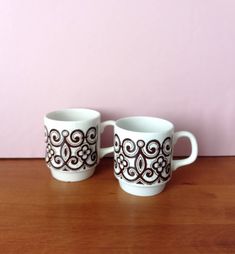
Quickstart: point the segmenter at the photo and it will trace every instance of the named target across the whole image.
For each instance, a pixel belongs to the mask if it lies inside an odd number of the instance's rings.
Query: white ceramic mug
[[[163,119],[151,117],[130,117],[120,119],[113,123],[114,127],[114,173],[119,182],[121,188],[128,193],[139,196],[151,196],[160,193],[165,187],[167,182],[171,179],[172,171],[176,170],[177,168],[194,162],[197,157],[198,151],[198,147],[196,139],[192,133],[186,131],[174,132],[174,125],[170,122]],[[186,137],[190,140],[192,149],[191,154],[187,159],[173,160],[173,151],[174,145],[180,137]]]
[[[113,151],[113,147],[104,148],[100,148],[100,137],[105,127],[109,125],[109,121],[101,123],[101,118],[100,113],[94,110],[79,108],[67,109],[51,112],[44,117],[46,148],[46,162],[52,174],[52,176],[58,180],[69,182],[80,181],[92,176],[99,161],[106,154]]]

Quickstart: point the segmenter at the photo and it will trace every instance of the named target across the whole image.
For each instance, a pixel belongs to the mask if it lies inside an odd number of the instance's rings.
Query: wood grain
[[[113,175],[113,164],[112,159],[103,159],[98,167],[94,176],[87,180],[75,183],[64,183],[53,179],[42,159],[0,160],[0,253],[6,254],[11,253],[40,253],[44,254],[51,253],[61,254],[68,253],[194,253],[235,253],[235,157],[207,157],[198,159],[194,164],[175,171],[164,192],[154,197],[135,197],[122,191]]]

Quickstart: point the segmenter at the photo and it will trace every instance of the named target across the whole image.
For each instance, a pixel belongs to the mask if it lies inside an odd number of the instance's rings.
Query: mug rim
[[[127,117],[121,118],[117,120],[115,126],[122,130],[132,133],[142,133],[150,134],[159,133],[163,133],[174,130],[174,124],[168,120],[161,118],[150,116],[130,116],[132,117]],[[158,124],[160,123],[165,125],[164,129],[162,128],[156,128],[156,126],[152,126],[152,129],[141,130],[130,128],[123,126],[124,123],[130,121],[137,123],[137,121],[140,122],[144,120],[146,120],[154,122],[155,124],[158,123]],[[137,125],[135,124],[134,124],[135,126]]]
[[[79,123],[86,122],[90,120],[96,119],[101,117],[101,116],[100,112],[97,111],[92,109],[84,108],[65,108],[63,109],[57,110],[46,113],[46,114],[44,117],[45,120],[53,121],[57,122],[66,123]],[[69,118],[68,115],[66,119],[65,114],[68,113],[78,113],[85,112],[86,112],[92,115],[89,117],[74,117],[74,116]]]

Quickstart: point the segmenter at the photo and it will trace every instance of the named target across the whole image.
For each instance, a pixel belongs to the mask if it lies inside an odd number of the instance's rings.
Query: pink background
[[[58,0],[1,0],[0,5],[0,112],[1,116],[0,127],[0,157],[40,157],[44,155],[43,116],[46,112],[67,107],[85,107],[97,109],[103,114],[103,119],[114,119],[130,115],[148,115],[166,118],[174,122],[177,130],[188,130],[194,133],[198,139],[200,155],[235,155],[235,102],[235,0],[209,0],[205,1],[181,0],[176,1],[164,0],[153,1],[121,0],[66,1]],[[181,155],[189,153],[187,142],[181,141],[177,146],[176,152]],[[104,135],[105,143],[111,144],[111,129]]]

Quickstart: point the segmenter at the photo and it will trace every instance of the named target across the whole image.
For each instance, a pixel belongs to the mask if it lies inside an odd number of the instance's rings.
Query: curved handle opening
[[[111,147],[101,148],[100,149],[99,157],[100,159],[102,158],[106,155],[113,152],[114,150],[113,146],[109,146]],[[100,128],[101,135],[103,133],[105,128],[108,126],[114,126],[116,122],[112,120],[109,120],[102,122]]]
[[[178,140],[178,139],[184,137],[188,138],[191,144],[191,155],[188,157],[184,159],[177,160],[173,160],[172,163],[172,171],[174,171],[180,167],[193,163],[196,159],[198,154],[198,146],[197,141],[195,137],[191,132],[185,131],[179,131],[174,134],[174,143],[175,145]]]

